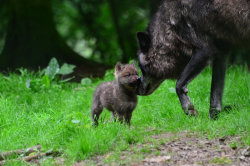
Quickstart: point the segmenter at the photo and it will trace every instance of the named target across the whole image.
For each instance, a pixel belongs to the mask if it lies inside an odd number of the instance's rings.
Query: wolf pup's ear
[[[122,69],[122,64],[119,62],[117,62],[115,67],[115,71],[118,72],[120,72]]]
[[[144,53],[145,53],[149,50],[150,44],[150,36],[145,32],[137,32],[137,37],[139,45],[140,50]]]

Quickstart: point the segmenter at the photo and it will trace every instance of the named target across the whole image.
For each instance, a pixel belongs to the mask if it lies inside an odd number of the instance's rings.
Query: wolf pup
[[[99,117],[103,110],[105,108],[112,112],[111,120],[115,120],[118,119],[122,124],[124,120],[129,126],[132,115],[132,113],[135,108],[137,104],[137,96],[135,92],[139,81],[138,71],[136,67],[134,62],[131,64],[126,64],[124,65],[118,62],[115,67],[115,80],[111,82],[105,82],[98,86],[95,92],[93,97],[92,110],[91,109],[92,115],[92,125],[98,125],[98,121]]]

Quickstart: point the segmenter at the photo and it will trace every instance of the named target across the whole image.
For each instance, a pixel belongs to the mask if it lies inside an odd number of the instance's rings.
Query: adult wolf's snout
[[[159,88],[157,87],[164,81],[161,79],[155,79],[157,78],[152,79],[151,77],[147,77],[141,76],[139,81],[138,86],[136,90],[136,94],[141,96],[145,96],[149,95],[153,93],[155,89]]]
[[[149,93],[148,93],[150,89],[150,85],[148,81],[143,78],[145,77],[141,76],[138,80],[138,87],[136,91],[137,95],[142,95],[140,96],[149,95]]]
[[[143,89],[141,77],[140,76],[137,80],[138,85],[136,90],[136,94],[139,95],[143,95],[143,91],[145,91]]]

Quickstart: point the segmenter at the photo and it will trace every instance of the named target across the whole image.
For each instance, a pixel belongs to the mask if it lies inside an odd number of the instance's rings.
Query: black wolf
[[[121,123],[125,120],[125,121],[129,126],[132,115],[132,113],[135,108],[137,104],[137,100],[136,89],[138,85],[138,82],[139,78],[138,71],[135,65],[135,63],[123,65],[118,62],[116,65],[115,70],[115,81],[109,82],[104,83],[98,86],[94,94],[92,106],[92,124],[94,125],[98,125],[98,119],[103,110],[103,108],[105,108],[112,112],[112,116],[111,120],[118,118]]]
[[[140,48],[138,52],[139,65],[142,71],[141,82],[137,91],[138,95],[149,95],[166,79],[178,79],[176,85],[176,91],[180,101],[182,108],[187,115],[192,115],[196,116],[198,113],[191,102],[187,94],[188,92],[187,86],[207,65],[210,60],[212,61],[212,82],[210,102],[210,118],[216,118],[222,107],[222,99],[226,67],[225,62],[225,55],[237,49],[250,49],[250,0],[165,0],[161,5],[149,24],[145,32],[138,32],[137,36]]]

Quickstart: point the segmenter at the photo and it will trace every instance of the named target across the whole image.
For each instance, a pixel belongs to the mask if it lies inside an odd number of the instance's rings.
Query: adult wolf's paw
[[[194,107],[193,105],[189,105],[188,110],[186,112],[187,115],[197,117],[198,116],[198,112]]]
[[[213,108],[210,108],[209,113],[209,118],[213,120],[217,120],[221,111],[222,110],[217,110]]]

